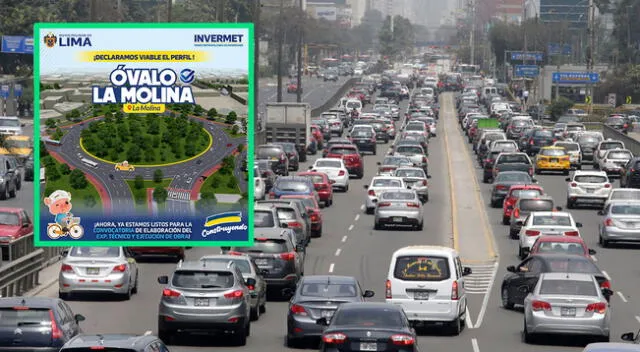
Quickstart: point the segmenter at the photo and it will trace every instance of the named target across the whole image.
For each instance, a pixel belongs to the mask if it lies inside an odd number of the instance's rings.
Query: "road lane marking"
[[[640,316],[635,316],[635,318],[640,324]]]
[[[602,273],[605,277],[607,280],[611,281],[611,278],[607,272],[603,270]]]
[[[616,291],[616,292],[621,299],[624,303],[628,303],[628,301],[624,295],[623,295],[621,291]]]
[[[457,204],[455,194],[453,174],[452,158],[448,156],[447,159],[447,166],[449,177],[450,196],[451,218],[451,222],[453,241],[453,248],[459,252],[459,237],[457,219]],[[449,152],[448,134],[444,130],[444,139],[445,149],[447,156]],[[443,123],[443,130],[445,125]]]
[[[468,307],[467,305],[465,315],[466,316],[465,320],[465,324],[467,328],[472,329],[474,329],[474,327],[470,314]]]
[[[348,229],[348,231],[352,231],[354,227],[354,225],[350,225]]]
[[[329,273],[333,273],[335,265],[333,264],[335,263],[331,263],[329,269]]]
[[[472,338],[471,340],[472,346],[474,352],[480,352],[477,340],[476,338]]]
[[[597,258],[596,257],[592,255],[591,257],[594,262],[597,262]]]
[[[335,253],[335,256],[339,256],[341,252],[341,250],[342,249],[338,248]]]
[[[354,221],[358,221],[360,217],[359,213],[357,216],[356,214]]]
[[[493,276],[487,289],[487,293],[485,295],[483,299],[482,305],[475,324],[474,324],[476,328],[479,328],[481,325],[487,309],[491,291],[492,293],[493,286],[495,282],[495,278],[496,278],[499,266],[499,262],[497,260],[494,266]]]
[[[347,241],[348,235],[347,237],[346,235],[342,237],[342,242],[345,243]]]
[[[365,205],[363,205],[365,204],[361,205],[360,209],[363,210],[365,210]]]

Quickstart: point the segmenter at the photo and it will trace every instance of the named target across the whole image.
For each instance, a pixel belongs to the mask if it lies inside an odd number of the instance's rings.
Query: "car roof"
[[[303,172],[299,172],[297,175],[301,177],[314,176],[321,176],[329,178],[327,174],[323,172],[313,171],[305,171]]]
[[[607,174],[605,171],[587,170],[576,170],[573,176],[580,176],[584,175],[589,176],[589,175],[594,176],[607,176]]]
[[[583,238],[579,236],[567,236],[547,235],[541,235],[535,240],[538,242],[552,242],[573,243],[577,243],[586,244]]]
[[[403,308],[399,305],[392,304],[383,302],[351,302],[347,303],[343,303],[339,305],[341,310],[350,309],[389,309],[398,311],[402,311]]]
[[[287,228],[255,228],[254,231],[254,238],[279,238],[283,236],[288,236],[290,231],[293,231],[293,229]]]
[[[555,146],[545,146],[540,149],[556,150],[560,150],[564,149],[564,148],[557,146],[553,145]]]
[[[593,277],[592,274],[578,273],[568,273],[549,272],[545,273],[541,273],[540,279],[557,280],[562,280],[566,279],[576,281],[593,281]]]
[[[332,144],[330,148],[332,149],[334,148],[353,149],[357,149],[357,148],[354,144],[350,144],[344,143],[340,144],[336,143],[337,144]],[[329,158],[324,158],[327,159]]]
[[[372,182],[379,179],[387,179],[403,181],[403,178],[394,176],[387,176],[381,175],[383,176],[375,176],[373,177],[371,182]]]
[[[411,167],[401,166],[403,167],[399,167],[395,170],[396,172],[402,170],[407,170],[422,171],[424,172],[425,171],[421,168],[417,167]]]
[[[313,275],[309,276],[303,276],[303,283],[333,283],[337,284],[350,283],[356,283],[357,279],[351,276],[329,275]]]
[[[231,261],[238,259],[251,260],[251,257],[247,254],[242,253],[242,254],[233,255],[227,254],[219,254],[207,255],[203,256],[198,260],[202,261],[206,261],[208,260],[215,261],[222,261],[222,260]]]
[[[151,335],[117,334],[85,334],[76,336],[67,342],[64,347],[67,348],[76,348],[100,346],[122,348],[137,350],[143,350],[149,343],[159,340],[156,336]]]
[[[254,206],[254,211],[268,211],[272,212],[275,211],[275,208],[273,204],[257,203],[255,203]]]
[[[571,213],[567,212],[557,211],[537,211],[532,213],[533,216],[561,216],[572,217]]]
[[[24,210],[25,209],[20,208],[6,207],[0,207],[0,212],[11,213],[18,213]]]
[[[443,246],[427,245],[416,245],[414,246],[410,246],[404,247],[399,249],[394,252],[393,257],[396,257],[404,255],[415,255],[436,254],[457,255],[456,250],[452,248]]]
[[[510,190],[523,190],[532,189],[539,190],[543,191],[543,187],[541,185],[535,184],[517,184],[510,186]]]
[[[608,204],[621,205],[619,204],[628,205],[640,205],[640,200],[626,199],[613,199],[608,201]]]
[[[587,260],[592,262],[589,258],[563,253],[536,253],[531,255],[531,257],[537,257],[543,260],[563,259],[566,260],[575,261],[579,261],[577,260],[583,261]]]
[[[50,308],[55,306],[60,299],[55,298],[41,297],[35,297],[20,296],[16,297],[0,297],[0,307],[15,307],[24,306],[34,308]]]
[[[218,261],[209,262],[197,260],[192,260],[188,261],[183,261],[178,264],[176,271],[185,270],[197,270],[210,271],[208,270],[215,271],[229,271],[232,265],[228,262],[216,262]]]
[[[287,181],[302,182],[306,182],[304,183],[310,182],[308,178],[300,176],[279,176],[276,181]]]

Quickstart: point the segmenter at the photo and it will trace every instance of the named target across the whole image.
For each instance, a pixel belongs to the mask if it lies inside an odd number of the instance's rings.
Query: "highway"
[[[397,248],[418,244],[457,246],[465,263],[476,271],[467,280],[468,302],[467,328],[457,337],[444,336],[435,328],[419,338],[419,346],[422,350],[442,352],[519,351],[580,351],[582,347],[572,339],[548,339],[545,346],[525,345],[521,340],[523,317],[521,312],[504,310],[500,307],[499,288],[506,266],[518,263],[516,256],[517,242],[507,238],[507,227],[500,224],[500,210],[488,208],[490,186],[479,183],[480,170],[473,161],[470,147],[463,139],[454,114],[453,95],[449,92],[441,97],[442,108],[438,127],[439,135],[430,141],[430,200],[425,206],[425,227],[423,231],[373,231],[373,216],[364,214],[365,185],[376,172],[376,161],[382,161],[387,145],[378,145],[377,156],[365,155],[365,176],[362,180],[350,179],[350,192],[334,194],[334,206],[324,209],[324,229],[322,238],[313,240],[307,252],[305,273],[351,275],[358,278],[363,289],[373,289],[376,293],[374,300],[384,300],[384,287],[390,256]],[[88,317],[82,326],[86,333],[103,333],[156,331],[157,307],[162,287],[156,281],[156,276],[170,274],[176,264],[142,263],[141,267],[140,290],[130,301],[109,301],[102,297],[87,297],[69,302],[74,311]],[[581,231],[589,246],[597,250],[597,263],[611,278],[616,295],[612,299],[612,341],[618,340],[621,333],[637,329],[640,322],[640,308],[638,294],[640,287],[636,262],[638,247],[601,249],[597,245],[597,217],[594,209],[572,211],[577,221],[585,224]],[[267,311],[252,327],[252,334],[244,351],[269,352],[288,350],[284,345],[287,303],[271,301],[267,305]],[[194,337],[180,340],[170,350],[181,352],[225,349],[225,337],[201,338]],[[538,176],[541,185],[563,207],[566,195],[564,176]],[[196,259],[203,255],[218,252],[215,248],[195,248],[187,251],[187,259]],[[41,293],[54,298],[57,294],[57,284]],[[478,222],[465,216],[465,210],[476,214]],[[492,281],[493,267],[497,268],[495,285]],[[303,171],[313,160],[300,166]]]
[[[302,101],[310,104],[312,109],[316,108],[322,105],[335,94],[336,90],[342,86],[351,76],[340,76],[337,82],[330,81],[324,82],[322,78],[304,76],[302,80],[302,86],[303,92],[302,97]],[[267,102],[275,102],[277,98],[277,85],[275,80],[270,79],[264,84],[260,84],[257,111],[263,114]],[[283,102],[296,102],[296,93],[287,93],[286,88],[290,80],[286,76],[282,78],[283,86]]]

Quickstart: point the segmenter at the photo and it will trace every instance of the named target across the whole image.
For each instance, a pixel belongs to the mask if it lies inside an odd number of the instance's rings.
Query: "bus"
[[[324,58],[326,59],[322,59],[320,65],[321,68],[324,69],[332,67],[338,67],[340,63],[338,59],[332,58]]]
[[[82,157],[81,162],[88,166],[93,167],[91,168],[96,168],[98,167],[98,163],[95,162],[85,158],[83,158]]]
[[[458,73],[465,75],[474,75],[479,74],[480,70],[480,69],[479,65],[462,64],[458,64],[455,72]]]

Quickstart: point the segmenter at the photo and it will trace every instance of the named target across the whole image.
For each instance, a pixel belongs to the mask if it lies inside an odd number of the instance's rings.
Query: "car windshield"
[[[414,200],[416,195],[412,192],[384,192],[380,197],[385,200]]]
[[[518,198],[535,198],[541,195],[543,193],[539,190],[535,189],[517,189],[512,191],[512,196]]]
[[[272,239],[256,238],[253,246],[249,247],[237,247],[233,248],[233,251],[244,253],[258,253],[273,254],[284,253],[288,252],[287,244],[285,240],[281,239]]]
[[[502,155],[499,160],[499,163],[522,163],[529,164],[529,160],[525,154],[505,154],[507,155]]]
[[[338,310],[332,320],[332,325],[337,326],[353,326],[376,327],[382,327],[386,328],[403,326],[403,318],[401,313],[395,309],[376,309],[366,308],[357,308]]]
[[[418,146],[399,146],[396,148],[396,152],[400,154],[407,155],[423,154],[422,148]]]
[[[259,147],[257,151],[257,157],[260,158],[266,158],[277,157],[281,154],[281,149],[276,147]]]
[[[395,187],[400,188],[402,187],[402,183],[398,180],[392,179],[375,179],[373,182],[373,186],[371,187],[388,187],[390,188]]]
[[[352,284],[338,284],[316,283],[305,283],[300,290],[300,295],[310,297],[338,298],[341,297],[356,297],[357,293],[356,285]]]
[[[579,151],[579,145],[574,143],[559,143],[555,145],[555,146],[563,148],[567,151]]]
[[[425,175],[423,170],[417,169],[398,169],[400,170],[396,170],[395,176],[398,177],[410,177],[421,178],[425,178]]]
[[[341,162],[340,161],[328,160],[319,160],[315,162],[315,167],[337,168],[341,168],[342,166]]]
[[[535,215],[533,218],[532,225],[535,226],[572,226],[571,218],[569,216],[541,215]]]
[[[266,211],[254,210],[253,216],[254,222],[254,227],[261,228],[265,228],[265,227],[269,228],[275,226],[275,224],[272,212],[268,211]]]
[[[499,173],[495,181],[496,183],[505,182],[515,182],[530,183],[531,179],[529,175],[525,173],[506,173],[502,172],[504,173]]]
[[[630,152],[624,151],[611,151],[613,152],[609,152],[606,157],[608,159],[614,159],[627,160],[632,158],[633,156]]]
[[[2,212],[4,213],[0,213],[0,225],[17,226],[21,225],[20,224],[20,220],[18,214],[9,212]]]
[[[533,135],[534,137],[545,138],[552,138],[553,136],[553,132],[549,130],[536,130]]]
[[[556,242],[546,241],[539,244],[537,251],[539,253],[561,253],[577,255],[583,255],[586,253],[585,249],[583,245],[579,243],[563,242]]]
[[[173,274],[172,285],[179,288],[200,288],[204,289],[211,288],[231,288],[234,284],[234,277],[232,272],[228,271],[213,271],[179,270]]]
[[[541,151],[541,155],[546,156],[564,156],[566,155],[566,151],[564,149],[560,149],[553,148],[549,149],[544,149]]]
[[[580,183],[604,183],[608,182],[608,178],[604,176],[594,175],[577,175],[574,177],[574,181]]]
[[[553,211],[553,201],[550,199],[530,199],[524,198],[520,200],[519,208],[520,206],[521,211]]]
[[[94,258],[103,258],[107,257],[114,258],[120,256],[120,247],[73,247],[69,253],[69,256],[75,257]]]
[[[640,200],[640,191],[633,191],[627,188],[623,189],[614,189],[611,194],[610,197],[611,200],[625,199],[630,200]]]
[[[276,183],[275,188],[282,191],[289,192],[309,192],[310,190],[307,184],[303,182],[289,181],[280,181]]]
[[[611,214],[616,215],[636,215],[634,216],[640,215],[640,205],[637,205],[626,204],[622,205],[613,205],[611,208]]]
[[[542,281],[539,293],[545,295],[557,295],[580,296],[593,296],[597,297],[598,295],[596,286],[593,281],[575,280],[564,279],[562,280],[554,280],[546,279]]]
[[[14,119],[0,119],[0,126],[7,127],[19,127],[21,126],[20,119],[19,121],[16,117],[15,121]]]
[[[610,117],[612,118],[608,118],[606,122],[608,124],[623,124],[625,120],[619,117]]]
[[[352,148],[340,147],[334,147],[336,148],[331,148],[328,153],[331,154],[348,155],[353,154],[357,154],[356,149]]]

